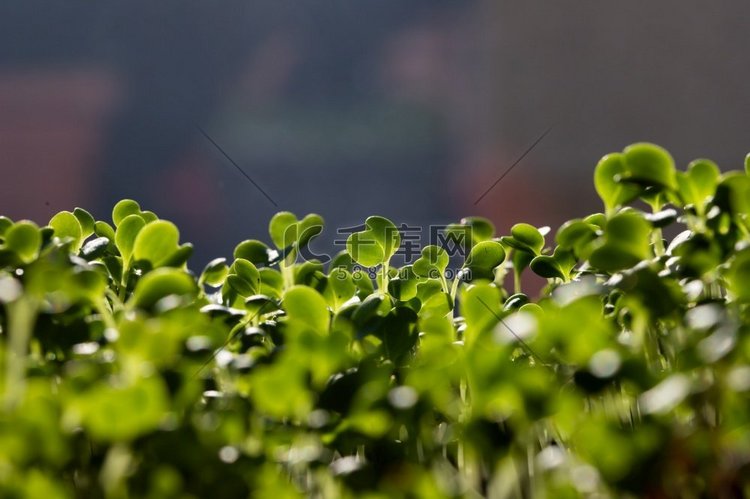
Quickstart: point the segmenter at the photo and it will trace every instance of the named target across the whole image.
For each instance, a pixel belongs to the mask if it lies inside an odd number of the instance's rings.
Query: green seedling
[[[213,259],[198,276],[187,270],[192,244],[180,242],[178,227],[127,199],[116,204],[109,224],[79,208],[54,215],[47,226],[0,216],[0,495],[11,497],[693,497],[735,497],[750,489],[747,471],[750,377],[750,155],[743,171],[722,172],[714,162],[700,158],[678,171],[669,152],[642,142],[605,156],[594,168],[594,185],[606,212],[582,215],[561,225],[551,239],[546,229],[519,222],[502,236],[486,218],[468,217],[448,226],[446,246],[425,246],[416,260],[397,269],[390,262],[402,242],[395,223],[372,216],[329,263],[303,259],[307,245],[324,228],[320,216],[282,212],[270,219],[269,242],[242,238],[230,257]],[[526,269],[548,280],[537,297],[520,289],[520,276]],[[465,249],[465,262],[451,261],[452,249]],[[516,285],[506,290],[504,276],[512,267]]]

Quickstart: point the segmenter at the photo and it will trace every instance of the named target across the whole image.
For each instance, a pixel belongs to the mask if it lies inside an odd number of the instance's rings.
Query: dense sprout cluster
[[[4,497],[158,498],[183,497],[579,497],[583,496],[726,497],[750,494],[750,178],[746,172],[723,173],[709,160],[696,160],[679,172],[667,151],[650,144],[637,144],[603,158],[595,169],[595,185],[606,211],[567,222],[554,234],[522,223],[500,238],[486,219],[468,217],[448,229],[464,236],[469,255],[450,279],[444,270],[452,263],[444,247],[426,246],[415,263],[396,269],[388,264],[402,241],[393,222],[372,216],[328,265],[301,259],[300,252],[324,227],[319,215],[276,214],[268,226],[272,246],[253,239],[238,244],[231,260],[215,259],[197,277],[185,267],[193,247],[180,243],[177,227],[127,199],[115,205],[111,223],[96,221],[83,209],[56,214],[46,227],[0,217],[0,494]],[[534,272],[549,282],[534,301],[520,289],[522,272]],[[375,279],[361,267],[376,268]]]

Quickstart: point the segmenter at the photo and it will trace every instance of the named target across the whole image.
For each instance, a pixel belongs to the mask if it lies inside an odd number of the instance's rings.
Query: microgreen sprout
[[[748,492],[750,360],[750,154],[736,171],[723,172],[710,160],[698,159],[679,170],[667,150],[641,142],[603,157],[594,170],[594,186],[604,210],[565,222],[556,231],[520,222],[501,235],[487,218],[468,217],[445,227],[454,245],[429,244],[402,267],[391,265],[403,241],[395,222],[375,215],[346,240],[346,249],[330,258],[311,257],[308,245],[323,229],[323,217],[280,212],[269,221],[268,241],[240,238],[232,254],[211,260],[197,276],[187,268],[193,245],[181,242],[178,227],[129,199],[115,204],[110,221],[98,220],[81,208],[55,214],[46,225],[0,216],[0,491],[10,497],[610,497],[733,497]],[[520,287],[524,271],[547,280],[536,298]],[[511,271],[514,283],[506,290],[505,277]]]

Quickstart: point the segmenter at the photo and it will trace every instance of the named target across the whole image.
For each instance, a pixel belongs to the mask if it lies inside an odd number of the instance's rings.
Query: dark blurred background
[[[382,214],[409,226],[447,223],[467,215],[487,215],[504,231],[517,220],[555,227],[568,218],[600,209],[591,180],[592,169],[602,155],[643,139],[668,147],[682,168],[694,157],[709,156],[726,169],[738,168],[750,146],[750,70],[746,22],[750,17],[750,3],[739,0],[704,2],[696,0],[638,1],[358,0],[283,0],[245,1],[131,0],[127,2],[4,0],[0,9],[0,214],[46,223],[56,211],[82,206],[107,219],[114,201],[128,196],[176,223],[198,250],[190,266],[198,268],[213,256],[229,256],[234,245],[245,238],[266,239],[267,220],[279,209],[320,213],[328,221],[327,236],[317,246],[329,248],[338,228],[355,226],[370,214]],[[551,132],[478,204],[477,200],[549,126]],[[247,181],[201,132],[202,128],[269,196],[273,202]]]

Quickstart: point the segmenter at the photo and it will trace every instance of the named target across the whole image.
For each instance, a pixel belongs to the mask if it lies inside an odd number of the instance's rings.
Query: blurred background
[[[490,217],[502,232],[519,220],[555,228],[564,220],[600,209],[590,176],[599,157],[643,139],[668,147],[681,167],[698,156],[712,157],[724,169],[738,169],[750,147],[750,57],[746,37],[750,3],[739,0],[704,2],[696,0],[636,1],[362,0],[131,0],[127,2],[4,0],[0,9],[0,213],[45,224],[56,211],[81,206],[108,220],[114,202],[127,196],[180,226],[183,239],[197,245],[190,267],[198,269],[213,256],[230,256],[234,245],[245,238],[267,239],[267,221],[277,211],[318,212],[328,221],[325,236],[313,246],[324,250],[343,237],[335,230],[355,226],[374,213],[411,226],[449,223],[469,214]],[[551,126],[540,143],[479,202],[479,198]],[[267,196],[243,177],[221,150],[248,174]]]

